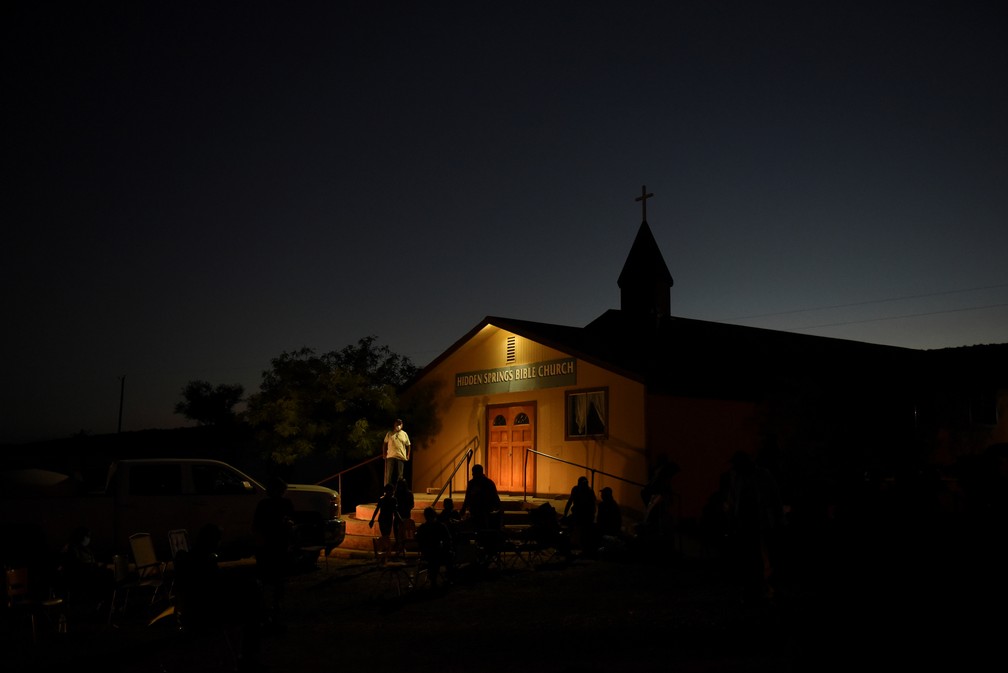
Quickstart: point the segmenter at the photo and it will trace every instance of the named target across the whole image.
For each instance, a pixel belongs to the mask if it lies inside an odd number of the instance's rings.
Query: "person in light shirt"
[[[410,457],[411,444],[408,435],[403,429],[403,423],[402,419],[395,419],[392,429],[385,436],[383,444],[383,457],[385,461],[385,484],[390,484],[395,487],[400,477],[405,477],[405,466]]]

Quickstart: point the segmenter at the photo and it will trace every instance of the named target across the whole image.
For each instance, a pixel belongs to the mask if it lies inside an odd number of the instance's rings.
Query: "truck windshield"
[[[196,494],[201,495],[229,495],[251,493],[255,492],[250,483],[239,474],[223,466],[213,465],[193,464],[192,469],[193,486]]]

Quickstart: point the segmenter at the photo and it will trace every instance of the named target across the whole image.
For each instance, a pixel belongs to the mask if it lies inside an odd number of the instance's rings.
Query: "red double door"
[[[529,454],[526,462],[526,449],[535,449],[535,415],[536,408],[534,403],[513,405],[496,405],[487,407],[488,437],[486,473],[489,477],[495,481],[498,491],[510,493],[535,492],[535,454]]]

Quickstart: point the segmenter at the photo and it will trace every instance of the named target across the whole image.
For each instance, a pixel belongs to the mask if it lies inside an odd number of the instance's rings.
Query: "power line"
[[[936,311],[866,319],[835,322],[801,327],[794,327],[786,328],[786,331],[798,331],[823,328],[838,327],[848,325],[921,317],[944,314],[982,310],[993,308],[1008,307],[1008,303],[1000,303],[981,306]]]
[[[948,295],[992,289],[1008,288],[1008,283],[923,294],[909,295],[899,297],[864,301],[809,308],[796,309],[778,312],[740,316],[724,319],[727,322],[779,316],[810,312],[879,304]],[[988,307],[977,307],[966,309],[956,309],[942,312],[952,312],[958,310],[975,310],[979,308],[997,307],[1001,305],[993,305]],[[901,317],[915,317],[913,316],[897,316],[891,319]],[[873,320],[884,320],[890,318],[872,319]],[[869,322],[872,320],[865,320],[856,322]],[[837,323],[841,325],[850,323]]]

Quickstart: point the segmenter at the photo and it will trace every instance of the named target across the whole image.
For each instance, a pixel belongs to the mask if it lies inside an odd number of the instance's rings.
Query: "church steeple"
[[[621,291],[621,309],[624,313],[650,317],[656,319],[670,315],[670,290],[673,283],[673,279],[656,241],[646,220],[646,199],[652,197],[642,185],[642,195],[635,200],[642,202],[642,222],[619,277],[617,283]]]

